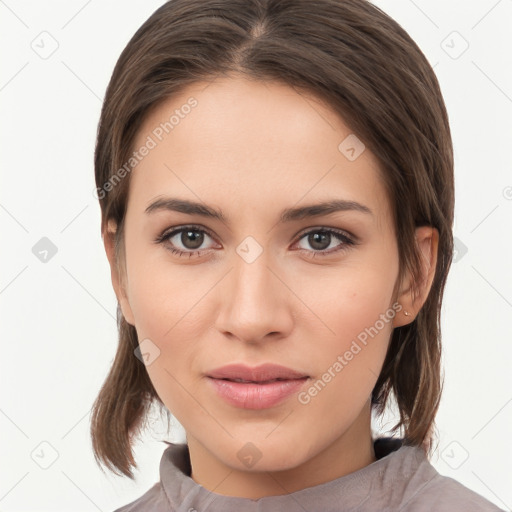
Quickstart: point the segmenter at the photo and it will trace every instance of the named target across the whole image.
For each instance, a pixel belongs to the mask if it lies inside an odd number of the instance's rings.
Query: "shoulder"
[[[391,490],[394,504],[399,505],[399,510],[406,512],[421,512],[434,510],[438,512],[462,510],[466,512],[499,512],[501,509],[485,498],[456,480],[438,473],[425,456],[422,449],[404,446],[396,453],[397,457],[391,457],[385,479],[386,487]]]
[[[114,511],[115,512],[171,512],[168,501],[166,498],[160,482],[158,482],[139,498],[134,501],[119,508]]]
[[[482,496],[452,478],[437,473],[419,489],[416,495],[411,497],[410,501],[404,508],[404,510],[420,512],[426,510],[446,511],[463,510],[466,512],[493,512],[502,510]]]

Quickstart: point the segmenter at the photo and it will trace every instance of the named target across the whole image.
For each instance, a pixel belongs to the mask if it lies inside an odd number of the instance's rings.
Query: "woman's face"
[[[132,171],[125,225],[126,298],[120,300],[125,318],[136,328],[151,380],[161,400],[185,428],[190,447],[235,470],[282,470],[300,466],[343,438],[351,444],[369,443],[369,399],[384,360],[392,328],[404,316],[392,293],[399,271],[397,245],[390,209],[376,159],[331,110],[313,97],[277,83],[252,82],[241,78],[229,78],[195,84],[151,112],[139,132],[134,146],[140,160]],[[308,378],[282,385],[226,383],[209,377],[215,369],[233,363],[253,367],[272,362],[294,370]],[[345,202],[345,208],[322,209],[313,206],[333,201]],[[288,385],[291,393],[285,396],[279,390]],[[217,389],[227,389],[227,399]]]

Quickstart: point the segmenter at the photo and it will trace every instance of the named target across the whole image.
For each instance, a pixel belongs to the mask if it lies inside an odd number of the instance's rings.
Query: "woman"
[[[443,292],[452,257],[454,193],[452,144],[446,110],[435,74],[420,50],[400,26],[372,4],[362,0],[215,0],[173,0],[163,5],[139,29],[120,56],[107,90],[100,121],[95,158],[97,192],[102,212],[102,232],[118,303],[119,345],[114,363],[94,406],[91,429],[95,456],[111,469],[132,477],[132,443],[141,431],[152,402],[174,414],[186,431],[186,444],[168,443],[160,464],[161,480],[139,499],[118,511],[220,510],[500,510],[455,480],[439,475],[427,460],[433,449],[434,422],[441,394],[440,361],[441,349],[440,314]],[[372,413],[381,416],[392,397],[401,415],[392,432],[401,431],[401,438],[373,439]]]

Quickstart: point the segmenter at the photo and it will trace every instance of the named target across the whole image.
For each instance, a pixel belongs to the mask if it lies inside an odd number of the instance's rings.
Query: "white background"
[[[0,511],[110,511],[139,497],[159,479],[158,466],[165,445],[158,441],[159,424],[142,439],[135,452],[139,468],[135,482],[102,471],[94,464],[89,435],[90,409],[117,350],[116,302],[100,234],[100,209],[93,195],[93,152],[102,99],[117,58],[132,34],[163,1],[80,0],[44,1],[0,0],[0,42],[3,52],[0,72],[1,160],[0,217],[2,236],[0,269],[1,341],[2,345],[0,399]],[[441,442],[431,462],[439,472],[452,477],[507,510],[511,510],[512,344],[512,179],[510,150],[512,145],[512,1],[383,0],[376,2],[411,34],[436,70],[447,105],[454,139],[456,186],[456,217],[454,231],[460,253],[450,272],[443,310],[445,388],[437,422]],[[44,264],[31,251],[42,237],[50,238],[58,252]],[[46,49],[58,44],[56,51],[44,60],[33,49],[43,37]],[[177,431],[170,440],[182,440],[182,432]]]

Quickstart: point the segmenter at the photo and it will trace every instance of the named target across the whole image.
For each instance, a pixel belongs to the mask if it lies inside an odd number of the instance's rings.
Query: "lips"
[[[240,364],[230,364],[210,371],[207,375],[212,378],[227,380],[235,382],[256,383],[269,383],[277,381],[281,381],[302,379],[309,376],[302,372],[276,364],[265,364],[255,367],[251,367]]]
[[[251,409],[267,409],[280,404],[304,387],[309,378],[305,373],[274,364],[266,364],[251,368],[245,365],[233,364],[213,370],[207,374],[209,384],[216,393],[229,404],[238,408]]]

